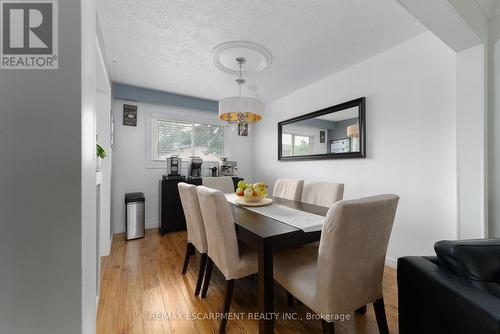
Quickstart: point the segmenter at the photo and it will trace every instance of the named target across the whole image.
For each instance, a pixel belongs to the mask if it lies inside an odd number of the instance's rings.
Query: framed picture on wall
[[[123,107],[123,125],[128,126],[137,126],[137,106],[135,105],[124,104]]]
[[[344,138],[330,141],[331,149],[331,153],[347,153],[351,151],[351,147],[350,149],[351,143],[350,138],[346,137],[348,138]]]
[[[325,136],[326,138],[326,132],[324,130],[320,130],[320,143],[325,143],[326,139]]]

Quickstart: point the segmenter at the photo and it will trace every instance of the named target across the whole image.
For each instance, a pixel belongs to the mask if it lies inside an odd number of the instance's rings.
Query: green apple
[[[239,188],[244,190],[247,186],[246,182],[242,180],[240,180],[237,185],[238,187]]]

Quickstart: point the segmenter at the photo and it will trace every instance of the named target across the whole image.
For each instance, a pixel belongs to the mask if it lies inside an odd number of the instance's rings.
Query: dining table
[[[233,215],[238,239],[247,246],[255,250],[258,255],[258,296],[259,318],[259,334],[268,334],[274,332],[274,299],[273,287],[274,283],[273,276],[273,254],[280,251],[299,247],[305,244],[320,240],[322,228],[312,231],[305,230],[291,225],[258,211],[253,207],[247,207],[236,202],[228,199]],[[274,201],[271,205],[325,217],[329,208],[276,197],[269,197]]]

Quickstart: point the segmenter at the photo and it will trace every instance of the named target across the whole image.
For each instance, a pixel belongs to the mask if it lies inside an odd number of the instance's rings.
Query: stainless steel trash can
[[[128,193],[125,195],[126,215],[126,240],[130,240],[134,239],[143,238],[145,235],[145,198],[144,193],[138,192],[136,193]]]

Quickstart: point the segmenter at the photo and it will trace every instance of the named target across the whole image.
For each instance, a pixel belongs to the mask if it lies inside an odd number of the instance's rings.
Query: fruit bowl
[[[263,200],[267,195],[267,188],[268,188],[266,184],[262,182],[251,184],[241,180],[238,183],[238,187],[235,192],[238,200],[242,202],[259,202]]]
[[[239,200],[246,202],[258,202],[262,200],[267,197],[267,195],[255,196],[242,196],[236,195],[236,198]]]

